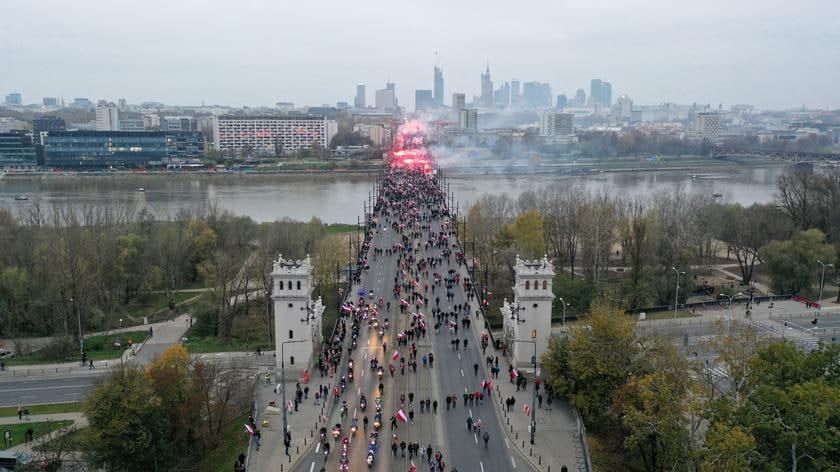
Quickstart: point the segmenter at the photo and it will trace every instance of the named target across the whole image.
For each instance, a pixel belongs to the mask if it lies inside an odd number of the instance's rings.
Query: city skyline
[[[699,5],[675,5],[659,0],[613,3],[571,1],[561,6],[546,2],[504,12],[475,3],[446,4],[447,15],[436,15],[438,2],[401,5],[399,13],[388,2],[368,2],[363,6],[346,4],[278,6],[267,2],[203,7],[204,21],[196,21],[194,4],[180,5],[153,1],[138,5],[115,5],[101,1],[88,2],[85,9],[51,0],[40,5],[2,4],[0,16],[7,19],[0,34],[1,91],[23,93],[24,103],[37,103],[44,97],[128,98],[129,102],[155,101],[186,105],[270,106],[279,101],[318,105],[353,100],[356,84],[367,84],[368,93],[394,81],[400,105],[413,110],[415,90],[434,89],[430,71],[436,63],[445,72],[446,94],[462,92],[469,98],[480,93],[480,75],[489,61],[495,87],[514,79],[549,83],[554,94],[572,96],[577,88],[587,89],[591,79],[600,77],[614,84],[613,97],[628,95],[637,103],[749,103],[763,108],[840,107],[840,95],[835,91],[840,69],[834,59],[840,56],[840,31],[833,22],[840,16],[840,4],[825,0],[811,2],[806,9],[779,1],[727,3],[717,0]],[[415,25],[433,25],[428,28],[405,27],[406,17]],[[354,22],[367,21],[374,27],[360,29]]]

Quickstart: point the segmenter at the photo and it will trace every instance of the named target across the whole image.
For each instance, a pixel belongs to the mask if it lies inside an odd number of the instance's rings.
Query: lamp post
[[[817,309],[821,310],[822,302],[822,294],[823,290],[824,282],[825,271],[826,267],[832,267],[832,264],[826,264],[819,260],[816,261],[821,267],[821,273],[819,291],[818,302],[819,308]]]
[[[680,276],[686,273],[678,270],[674,267],[672,267],[672,271],[673,271],[677,274],[675,288],[675,299],[674,314],[673,318],[676,319],[677,315],[678,300],[679,288],[679,284]]]
[[[84,355],[84,339],[81,327],[80,312],[78,306],[75,302],[75,298],[70,298],[69,300],[73,305],[76,309],[78,328],[80,347],[80,356]]]
[[[719,297],[727,298],[728,300],[728,311],[732,312],[731,311],[733,298],[745,296],[746,295],[741,292],[739,292],[733,295],[719,294]]]
[[[296,340],[289,340],[280,342],[281,350],[281,374],[283,419],[283,437],[285,448],[285,452],[288,457],[289,454],[289,446],[286,440],[286,437],[288,430],[286,396],[285,371],[285,364],[284,347],[286,344],[307,342],[305,341],[307,340],[300,339]]]
[[[558,298],[562,304],[562,318],[561,325],[565,327],[566,315],[566,307],[567,303],[565,301],[562,297],[558,297]]]
[[[534,353],[532,358],[532,362],[534,369],[535,382],[533,388],[531,415],[530,442],[532,446],[535,442],[536,418],[536,401],[537,395],[536,391],[537,365],[537,349],[536,340],[523,340],[513,339],[512,342],[529,343],[533,345],[534,349]],[[531,336],[535,336],[534,332]]]

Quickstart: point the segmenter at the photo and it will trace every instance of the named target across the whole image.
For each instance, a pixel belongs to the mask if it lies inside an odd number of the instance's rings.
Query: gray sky
[[[368,103],[389,78],[396,83],[401,103],[413,106],[414,88],[432,89],[432,69],[437,51],[446,82],[446,104],[455,90],[478,95],[481,74],[488,59],[495,84],[514,78],[550,82],[554,94],[573,95],[576,88],[588,90],[591,77],[612,81],[614,98],[626,93],[641,105],[664,102],[725,104],[748,103],[763,107],[840,107],[840,0],[548,0],[514,1],[432,0],[396,2],[392,0],[240,0],[236,1],[0,0],[0,92],[21,91],[27,104],[51,96],[163,101],[170,104],[270,105],[279,100],[314,105],[352,99],[356,82],[368,85]]]

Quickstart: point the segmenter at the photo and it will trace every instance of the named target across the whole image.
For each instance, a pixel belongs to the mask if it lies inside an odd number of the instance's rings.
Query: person
[[[473,367],[474,369],[474,375],[478,376],[477,375],[479,366],[478,363],[474,363]]]
[[[94,364],[94,363],[93,359],[90,359],[89,362],[89,370],[91,370],[95,369]]]
[[[568,469],[566,465],[562,465],[561,470],[561,472],[568,472]]]
[[[486,450],[488,445],[489,439],[489,433],[486,431],[485,431],[483,437],[484,445]]]

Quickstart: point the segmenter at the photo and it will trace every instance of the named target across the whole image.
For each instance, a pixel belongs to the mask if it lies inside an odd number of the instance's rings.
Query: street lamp
[[[533,391],[531,413],[530,442],[533,446],[535,442],[536,418],[536,401],[537,395],[536,391],[537,365],[537,347],[536,340],[521,340],[513,339],[512,342],[529,343],[534,345],[534,354],[532,358],[532,362],[534,369],[535,383],[534,381]],[[532,336],[536,337],[536,334],[532,332]]]
[[[280,342],[281,350],[281,375],[282,393],[283,423],[283,437],[286,455],[289,456],[289,445],[286,439],[288,431],[286,396],[285,371],[285,364],[284,347],[286,344],[307,342],[303,339],[296,340],[289,340]]]
[[[80,312],[78,306],[75,302],[75,298],[70,298],[69,300],[73,305],[76,309],[77,316],[78,328],[80,347],[80,356],[84,355],[84,339],[81,327]]]
[[[819,310],[821,310],[822,302],[822,294],[823,290],[824,282],[825,271],[826,267],[832,267],[832,264],[826,264],[819,260],[816,261],[821,267],[821,274],[819,290],[818,304]]]
[[[562,304],[562,318],[561,325],[565,327],[566,315],[566,308],[567,304],[563,298],[562,297],[558,297],[558,298]]]
[[[731,311],[733,298],[745,296],[746,295],[741,292],[739,292],[735,294],[730,296],[731,295],[722,294],[724,293],[719,294],[719,297],[727,298],[728,300],[728,311],[732,312]]]
[[[512,306],[511,307],[511,318],[510,316],[511,321],[515,320],[519,323],[523,323],[526,321],[521,319],[520,320],[519,313],[521,311],[525,311],[526,307],[521,306],[517,303],[516,305]]]
[[[672,318],[676,319],[677,315],[678,300],[679,288],[679,283],[680,277],[681,275],[685,275],[685,272],[682,272],[678,270],[674,267],[672,267],[672,271],[674,271],[677,275],[676,279],[675,292],[675,296],[674,317]]]

